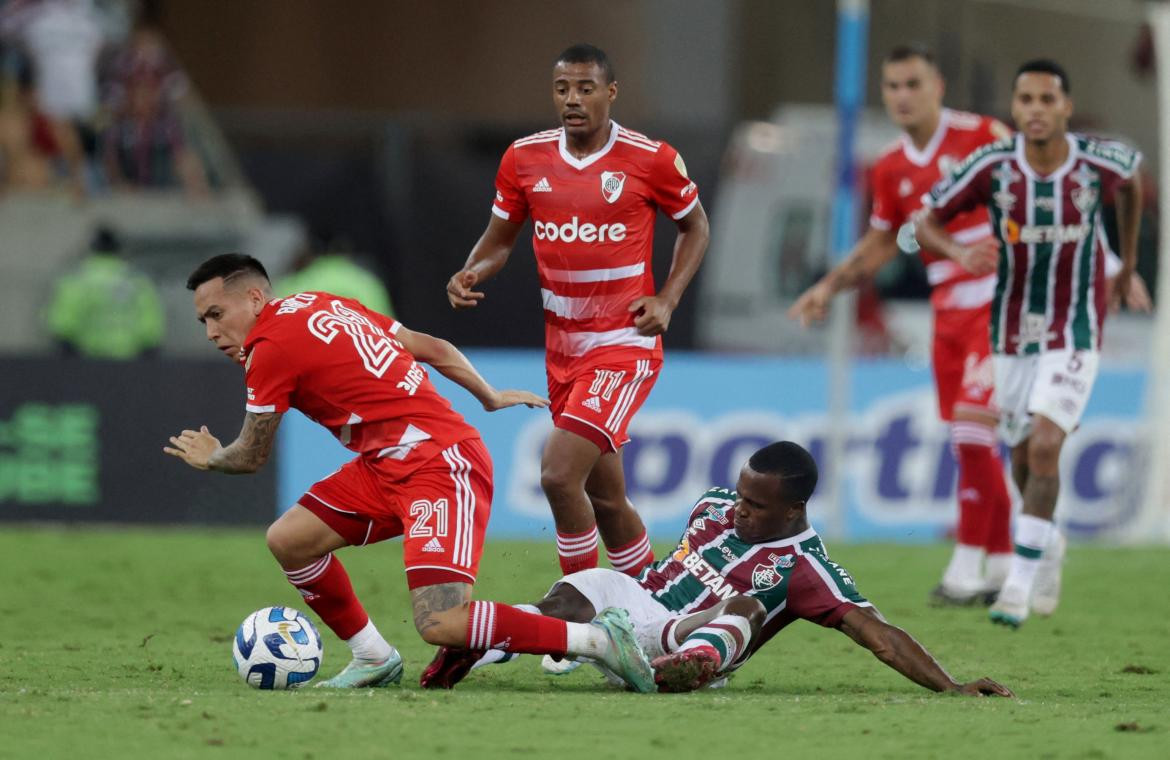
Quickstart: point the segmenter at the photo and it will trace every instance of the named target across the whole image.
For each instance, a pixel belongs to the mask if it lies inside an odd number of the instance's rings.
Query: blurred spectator
[[[49,119],[41,113],[27,71],[14,78],[0,78],[0,192],[8,191],[13,192],[50,189],[61,180],[67,181],[72,191],[79,196],[84,194],[84,156],[77,132],[68,124]]]
[[[46,314],[47,325],[52,336],[67,353],[75,353],[89,358],[127,360],[155,351],[160,347],[164,335],[165,319],[163,305],[154,285],[147,277],[135,271],[122,256],[120,242],[110,230],[103,228],[96,232],[89,251],[77,270],[63,276],[57,283]]]
[[[98,107],[97,84],[97,61],[105,40],[101,22],[90,0],[40,0],[27,11],[20,37],[33,65],[36,94],[42,111],[51,119],[67,122],[89,124],[94,117]]]
[[[350,255],[338,252],[316,255],[310,253],[301,258],[293,272],[274,283],[274,292],[282,296],[308,291],[323,291],[358,300],[374,311],[389,316],[393,316],[389,295],[382,281],[372,272],[356,263]]]
[[[188,90],[187,79],[168,49],[160,33],[147,24],[140,23],[131,34],[125,45],[113,55],[108,68],[105,90],[105,106],[109,112],[109,122],[101,137],[104,166],[109,182],[116,187],[166,188],[180,186],[191,195],[206,195],[208,182],[199,154],[188,145],[179,112],[179,103]]]

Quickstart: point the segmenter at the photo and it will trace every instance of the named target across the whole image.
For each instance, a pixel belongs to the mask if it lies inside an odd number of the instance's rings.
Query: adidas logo
[[[601,410],[601,405],[597,396],[592,396],[582,402],[583,406],[599,413]]]
[[[533,187],[532,192],[553,192],[550,184],[546,177],[542,177]]]
[[[433,536],[422,549],[423,552],[434,553],[443,553],[445,550],[439,541]]]

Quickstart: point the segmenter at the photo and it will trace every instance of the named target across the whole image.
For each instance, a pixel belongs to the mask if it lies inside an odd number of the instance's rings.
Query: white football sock
[[[950,561],[943,575],[943,584],[951,590],[960,591],[974,591],[982,588],[981,567],[985,553],[982,547],[960,544],[956,544]]]
[[[1043,552],[1048,545],[1053,527],[1053,522],[1030,515],[1021,514],[1017,517],[1015,536],[1015,549],[1004,586],[1022,590],[1030,594]]]
[[[359,632],[346,641],[356,659],[372,662],[382,662],[392,655],[393,648],[382,636],[371,619]]]
[[[604,659],[609,652],[610,642],[607,632],[599,626],[588,623],[577,623],[567,622],[567,641],[566,650],[568,655],[575,656],[582,656],[594,659]]]
[[[1007,577],[1009,571],[1012,555],[1011,553],[987,554],[984,571],[984,579],[987,589],[996,590],[1002,587]]]

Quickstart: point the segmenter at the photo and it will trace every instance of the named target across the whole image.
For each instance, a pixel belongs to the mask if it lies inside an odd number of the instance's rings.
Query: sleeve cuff
[[[497,216],[505,220],[510,220],[510,213],[502,209],[498,206],[493,204],[492,209],[492,213]]]
[[[677,213],[671,214],[671,218],[676,221],[681,219],[686,216],[695,208],[699,201],[697,193],[696,196],[690,204]]]

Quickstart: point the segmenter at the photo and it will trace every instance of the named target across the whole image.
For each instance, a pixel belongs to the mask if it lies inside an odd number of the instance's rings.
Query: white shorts
[[[667,623],[677,615],[656,601],[651,593],[645,589],[632,577],[608,568],[593,568],[566,576],[553,585],[554,589],[562,583],[569,585],[578,590],[590,603],[597,613],[608,607],[622,608],[628,611],[638,641],[650,660],[667,653],[662,639]]]
[[[1099,353],[1095,351],[1066,349],[1030,355],[995,355],[995,401],[1000,410],[1000,434],[1010,446],[1016,446],[1030,434],[1032,425],[1031,416],[1037,414],[1047,417],[1068,434],[1076,429],[1086,409],[1099,368]]]

